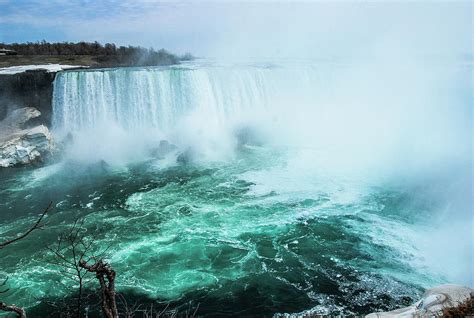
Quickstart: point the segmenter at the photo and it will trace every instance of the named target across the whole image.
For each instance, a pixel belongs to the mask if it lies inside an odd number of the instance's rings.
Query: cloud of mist
[[[426,186],[424,198],[437,203],[432,219],[425,221],[432,227],[424,233],[419,252],[426,258],[425,265],[447,273],[453,281],[473,285],[472,276],[472,124],[472,5],[471,1],[343,2],[226,2],[94,1],[12,1],[8,10],[0,10],[0,41],[35,40],[99,41],[166,48],[177,53],[190,52],[199,56],[224,60],[262,60],[307,59],[342,63],[345,67],[330,70],[318,84],[327,86],[305,86],[300,81],[289,78],[272,107],[271,114],[249,116],[273,137],[273,142],[298,147],[324,148],[333,151],[324,168],[347,172],[361,169],[376,175],[385,175],[392,182],[402,184],[410,189]],[[202,127],[206,116],[202,115],[182,125],[190,129],[180,137],[194,144],[210,138],[213,146],[221,131],[216,126]],[[299,159],[305,174],[318,158],[310,157]],[[32,28],[34,38],[14,32],[19,26]],[[61,34],[52,34],[51,29],[61,30]],[[223,138],[226,152],[229,139]],[[200,136],[192,129],[205,131]]]

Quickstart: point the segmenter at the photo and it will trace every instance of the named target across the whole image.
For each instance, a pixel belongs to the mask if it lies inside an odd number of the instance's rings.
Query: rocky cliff
[[[64,69],[79,68],[75,66],[50,64],[48,65],[33,65],[9,67],[0,69],[0,168],[9,167],[14,167],[42,162],[53,153],[56,147],[48,127],[51,127],[53,84],[57,72]]]
[[[27,71],[14,74],[0,74],[0,120],[5,119],[9,113],[17,109],[28,107],[33,107],[40,111],[41,115],[37,117],[29,123],[30,125],[37,124],[42,124],[48,127],[51,125],[52,103],[53,83],[56,73],[43,70],[36,70],[34,71]]]
[[[18,166],[41,162],[54,151],[55,145],[51,134],[46,126],[41,124],[31,126],[30,120],[40,117],[41,113],[36,108],[30,107],[25,107],[10,111],[4,119],[0,123],[0,167],[2,168]]]

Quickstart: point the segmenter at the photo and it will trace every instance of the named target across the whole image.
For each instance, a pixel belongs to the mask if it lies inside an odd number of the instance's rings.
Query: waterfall
[[[260,68],[238,70],[176,68],[161,69],[157,68],[141,69],[124,69],[59,72],[54,84],[53,103],[53,128],[71,131],[91,128],[105,122],[114,121],[124,128],[132,130],[145,127],[165,131],[169,129],[185,116],[193,112],[205,114],[208,121],[222,122],[226,119],[241,115],[247,110],[256,109],[266,109],[269,105],[270,97],[275,94],[271,79],[271,70]]]
[[[200,147],[202,152],[231,153],[236,143],[236,130],[250,127],[281,132],[284,125],[300,122],[309,118],[310,111],[301,107],[310,105],[311,111],[324,109],[322,98],[328,91],[329,73],[319,66],[305,64],[294,66],[256,65],[192,65],[152,68],[127,68],[69,71],[58,73],[54,83],[52,128],[59,139],[70,133],[77,137],[75,143],[82,143],[79,153],[95,153],[106,145],[110,149],[122,149],[121,154],[115,153],[115,158],[130,152],[139,152],[150,146],[154,147],[160,139],[167,139],[182,149]],[[304,118],[294,118],[291,114],[302,114]],[[137,149],[137,144],[142,145],[141,149]]]
[[[104,123],[113,121],[125,129],[130,130],[140,128],[155,129],[161,131],[167,131],[183,118],[191,114],[203,115],[207,121],[224,124],[229,120],[271,109],[289,99],[289,91],[292,99],[315,98],[314,94],[329,78],[322,79],[317,69],[308,66],[297,68],[258,66],[239,66],[225,67],[213,66],[185,67],[181,66],[168,68],[126,68],[84,71],[70,71],[58,73],[54,83],[53,102],[53,127],[58,130],[73,131],[93,128]]]
[[[183,150],[192,147],[200,147],[203,152],[229,153],[236,144],[236,131],[241,127],[261,130],[257,134],[268,136],[271,143],[287,147],[308,147],[331,150],[334,154],[329,163],[353,170],[354,166],[371,167],[395,160],[402,154],[407,158],[420,158],[421,154],[429,160],[442,160],[453,153],[461,153],[460,158],[470,153],[462,141],[470,129],[470,104],[462,99],[458,108],[447,107],[447,100],[458,93],[453,87],[462,87],[462,81],[445,85],[448,78],[468,78],[456,68],[425,68],[418,65],[415,73],[411,64],[404,66],[394,65],[381,70],[379,65],[356,65],[340,63],[298,62],[238,65],[196,63],[171,67],[131,68],[58,72],[54,83],[53,98],[53,131],[58,139],[71,132],[76,144],[83,143],[78,153],[96,154],[100,148],[119,157],[113,150],[121,148],[121,153],[139,152],[166,139]],[[413,72],[418,75],[406,79],[406,72]],[[433,96],[432,92],[442,92],[444,97]],[[429,142],[426,136],[438,142]]]

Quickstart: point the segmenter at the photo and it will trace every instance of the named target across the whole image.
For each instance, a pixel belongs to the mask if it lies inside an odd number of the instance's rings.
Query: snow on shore
[[[48,72],[56,72],[69,69],[80,68],[87,68],[87,66],[68,65],[54,64],[45,64],[43,65],[30,65],[14,66],[10,67],[0,68],[0,74],[4,74],[8,75],[20,73],[33,70],[45,70]]]

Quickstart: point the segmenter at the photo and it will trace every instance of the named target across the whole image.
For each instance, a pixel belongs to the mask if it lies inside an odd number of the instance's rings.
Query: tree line
[[[112,43],[107,43],[103,45],[97,41],[93,42],[59,42],[51,43],[44,40],[43,41],[22,43],[14,43],[8,44],[4,43],[0,43],[0,48],[13,50],[19,55],[33,56],[38,55],[55,56],[86,55],[95,56],[98,62],[122,65],[150,66],[155,65],[164,65],[175,64],[180,61],[193,59],[192,55],[188,53],[182,56],[178,56],[169,52],[164,49],[156,50],[152,48],[145,48],[138,46],[117,46]]]

